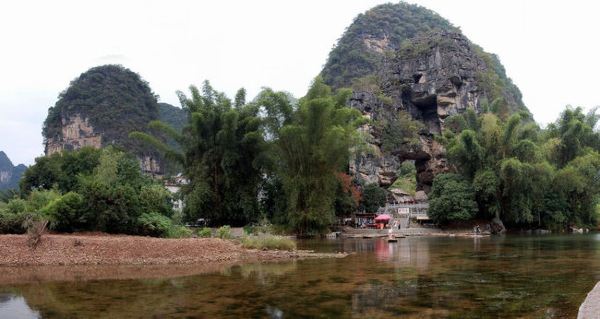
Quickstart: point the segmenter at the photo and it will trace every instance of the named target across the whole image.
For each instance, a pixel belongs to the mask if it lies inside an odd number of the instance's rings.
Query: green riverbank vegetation
[[[253,101],[247,102],[242,88],[232,100],[206,82],[200,89],[192,86],[188,93],[178,92],[187,120],[180,130],[160,121],[149,122],[149,133],[140,131],[130,133],[130,137],[151,146],[180,168],[189,183],[183,185],[179,194],[172,194],[158,181],[142,174],[136,157],[116,147],[97,149],[87,148],[39,158],[23,175],[19,192],[4,197],[0,203],[0,233],[25,233],[28,220],[47,220],[49,229],[58,232],[97,231],[163,237],[231,237],[231,229],[223,227],[214,232],[207,228],[192,231],[182,225],[204,218],[212,227],[226,225],[241,227],[266,222],[277,232],[309,236],[327,233],[337,217],[344,217],[357,210],[374,211],[386,202],[386,191],[376,185],[361,185],[349,175],[348,162],[364,143],[356,128],[368,122],[357,110],[347,106],[351,91],[347,89],[332,90],[318,76],[305,96],[297,101],[287,93],[265,88]],[[526,111],[508,117],[485,105],[479,116],[472,110],[446,118],[443,132],[434,137],[446,147],[451,171],[435,178],[430,196],[430,216],[439,224],[481,218],[499,218],[511,227],[564,229],[573,226],[596,226],[600,193],[600,137],[595,128],[599,118],[594,109],[585,115],[581,108],[567,107],[557,121],[541,129]],[[406,162],[401,168],[395,186],[414,192],[414,164]],[[290,247],[279,238],[251,235],[244,239],[245,245],[256,247]],[[181,212],[172,210],[174,195],[186,204]]]
[[[596,227],[598,220],[598,205],[600,197],[600,135],[595,128],[599,118],[595,108],[585,115],[581,108],[567,107],[555,122],[542,129],[524,112],[512,115],[505,120],[487,109],[478,116],[472,110],[446,119],[446,129],[439,138],[446,145],[449,159],[456,172],[436,176],[430,196],[430,216],[440,223],[478,218],[499,218],[506,224],[514,227],[533,228],[541,227],[559,230],[572,226],[583,227]]]

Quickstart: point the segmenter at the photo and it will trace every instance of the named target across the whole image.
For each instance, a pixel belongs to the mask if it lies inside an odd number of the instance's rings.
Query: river
[[[0,286],[0,318],[296,318],[575,318],[579,305],[600,278],[600,234],[585,235],[509,236],[482,238],[405,238],[393,243],[378,239],[345,239],[300,242],[298,247],[325,252],[345,251],[353,253],[345,258],[295,261],[280,263],[225,266],[210,273],[172,277],[161,272],[159,278],[152,274],[154,269],[141,267],[137,271],[147,279],[106,279],[106,272],[119,273],[118,267],[105,269],[103,279],[64,279],[69,269],[53,270],[40,278],[34,270],[25,282],[16,282]]]

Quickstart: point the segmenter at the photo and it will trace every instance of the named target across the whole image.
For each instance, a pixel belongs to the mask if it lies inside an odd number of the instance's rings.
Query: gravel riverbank
[[[246,249],[234,241],[211,238],[168,239],[136,236],[96,234],[50,234],[44,236],[36,248],[30,248],[27,244],[27,235],[0,235],[0,266],[84,265],[149,265],[227,263],[236,263],[262,261],[273,261],[294,259],[315,258],[345,257],[345,254],[321,254],[308,251],[267,251]]]

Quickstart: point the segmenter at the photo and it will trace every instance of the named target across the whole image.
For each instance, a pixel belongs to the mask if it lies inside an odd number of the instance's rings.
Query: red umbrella
[[[375,219],[375,221],[389,221],[391,218],[391,216],[387,214],[382,214],[378,215]]]

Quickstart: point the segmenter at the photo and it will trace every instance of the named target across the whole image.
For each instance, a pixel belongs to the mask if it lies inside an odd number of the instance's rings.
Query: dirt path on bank
[[[0,235],[0,267],[7,266],[47,266],[70,265],[163,265],[172,264],[187,265],[191,264],[234,263],[314,258],[345,257],[345,254],[320,254],[307,251],[271,251],[249,250],[232,241],[212,238],[202,238],[168,239],[134,236],[95,234],[82,234],[56,235],[44,235],[38,246],[33,249],[27,246],[27,235]]]

